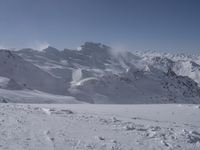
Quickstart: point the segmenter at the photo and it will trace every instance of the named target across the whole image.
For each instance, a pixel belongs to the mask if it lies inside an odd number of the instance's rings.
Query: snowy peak
[[[102,53],[106,54],[109,54],[110,47],[107,46],[100,43],[86,42],[81,46],[81,49],[82,53],[89,54],[89,55],[95,53],[104,54]]]
[[[55,54],[59,52],[59,50],[53,47],[49,46],[45,49],[43,49],[44,52],[51,53],[55,53]]]
[[[49,46],[49,47],[43,50],[42,52],[44,56],[48,57],[48,58],[53,60],[58,61],[60,60],[61,54],[59,50],[53,47]]]

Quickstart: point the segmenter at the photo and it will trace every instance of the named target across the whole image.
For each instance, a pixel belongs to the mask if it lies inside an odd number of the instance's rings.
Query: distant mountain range
[[[149,51],[143,52],[138,51],[134,52],[115,52],[115,50],[108,46],[98,43],[87,42],[78,50],[73,50],[69,49],[59,50],[53,47],[49,47],[41,51],[30,49],[24,49],[16,51],[0,50],[0,102],[8,102],[43,103],[43,102],[52,103],[77,103],[81,102],[96,103],[127,104],[166,103],[200,103],[200,55],[171,54],[167,53],[161,53]],[[28,98],[24,96],[24,92],[28,93],[32,96]],[[49,100],[47,95],[55,98]],[[35,93],[37,96],[37,101],[34,97]],[[16,96],[20,95],[21,100]]]

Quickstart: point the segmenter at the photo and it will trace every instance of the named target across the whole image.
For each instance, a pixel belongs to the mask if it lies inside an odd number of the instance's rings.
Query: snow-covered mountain
[[[17,55],[10,51],[5,50],[1,50],[0,53],[0,76],[5,77],[11,80],[13,80],[22,88],[36,89],[39,90],[55,94],[61,94],[65,95],[66,93],[67,83],[61,79],[53,76],[47,72],[46,72],[29,62],[24,60],[23,58]]]
[[[200,55],[195,55],[179,54],[161,53],[149,51],[145,52],[138,52],[138,50],[135,54],[138,56],[139,56],[148,64],[154,65],[153,66],[163,70],[164,71],[165,71],[169,68],[171,68],[177,75],[184,76],[188,76],[200,85]]]
[[[42,51],[30,49],[24,49],[17,51],[0,50],[0,87],[5,90],[36,90],[53,94],[71,96],[80,101],[83,101],[91,103],[116,103],[120,104],[135,103],[200,103],[200,89],[198,85],[200,85],[200,56],[190,55],[180,55],[152,52],[117,52],[108,46],[98,43],[87,42],[78,49],[80,50],[71,50],[69,49],[59,50],[50,46]]]

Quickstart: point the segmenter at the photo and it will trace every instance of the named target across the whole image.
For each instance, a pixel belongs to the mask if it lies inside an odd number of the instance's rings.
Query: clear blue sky
[[[149,49],[154,50],[185,52],[200,52],[200,0],[0,0],[0,47],[14,47],[18,48],[27,47],[33,47],[38,45],[47,43],[58,48],[63,48],[67,47],[72,48],[76,48],[84,42],[87,41],[101,42],[113,46],[136,50],[145,50]]]

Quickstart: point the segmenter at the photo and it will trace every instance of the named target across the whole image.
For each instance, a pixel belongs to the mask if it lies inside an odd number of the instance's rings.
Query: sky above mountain
[[[61,49],[66,48],[76,48],[86,41],[101,42],[109,45],[117,49],[140,50],[157,50],[169,52],[187,52],[196,53],[200,51],[200,0],[116,0],[0,0],[0,48],[17,48],[30,47],[38,49],[42,49],[49,45],[57,47]]]

